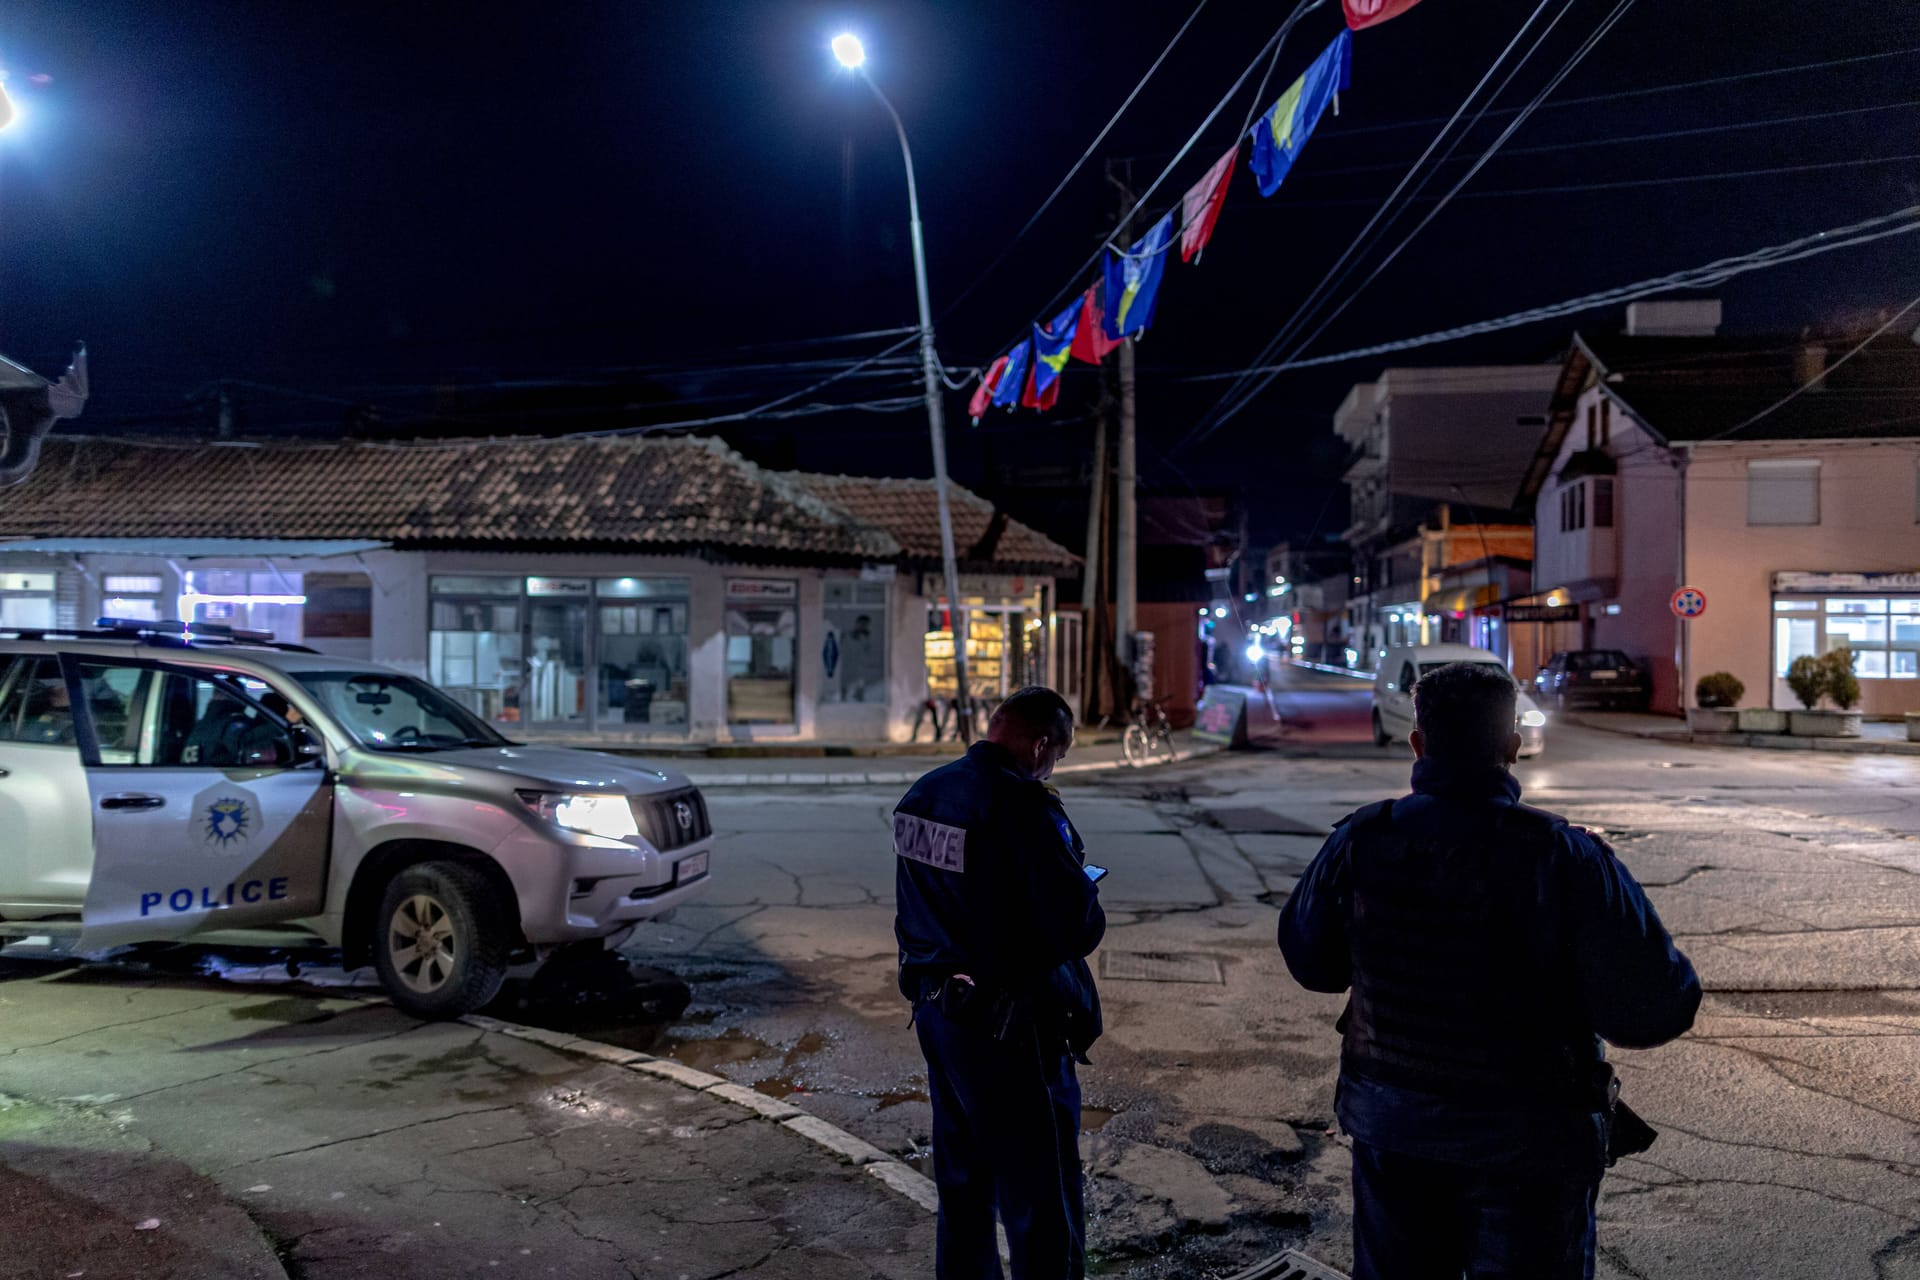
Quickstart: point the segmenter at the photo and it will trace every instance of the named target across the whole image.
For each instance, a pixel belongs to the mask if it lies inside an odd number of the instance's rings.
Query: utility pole
[[[1106,414],[1104,404],[1096,416],[1088,504],[1087,532],[1081,598],[1083,634],[1082,639],[1083,720],[1091,724],[1101,708],[1099,670],[1103,665],[1100,635],[1105,596],[1102,586],[1103,558],[1102,553],[1106,527],[1106,496],[1108,471]]]
[[[1119,349],[1119,404],[1116,478],[1115,621],[1114,652],[1121,670],[1130,670],[1133,662],[1133,635],[1138,628],[1137,607],[1138,584],[1137,529],[1136,374],[1134,341],[1124,338]],[[1120,190],[1121,206],[1118,239],[1124,245],[1135,200],[1129,178],[1116,177],[1113,164],[1109,161],[1107,179]],[[1139,690],[1141,697],[1149,696],[1152,690]]]

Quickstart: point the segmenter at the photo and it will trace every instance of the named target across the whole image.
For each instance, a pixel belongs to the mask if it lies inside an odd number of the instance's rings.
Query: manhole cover
[[[1228,1280],[1350,1280],[1345,1274],[1296,1250],[1288,1250],[1260,1262],[1229,1277]]]
[[[1326,828],[1305,822],[1260,807],[1238,807],[1234,808],[1215,808],[1203,810],[1207,816],[1222,829],[1232,834],[1263,834],[1296,835],[1320,837],[1326,835]]]
[[[1219,961],[1209,956],[1192,954],[1141,953],[1102,951],[1101,956],[1101,977],[1107,979],[1158,982],[1224,985],[1224,974]]]

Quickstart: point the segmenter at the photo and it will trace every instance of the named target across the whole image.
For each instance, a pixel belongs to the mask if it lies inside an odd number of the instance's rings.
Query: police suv
[[[433,685],[400,672],[220,628],[102,619],[97,630],[0,631],[0,945],[31,938],[56,951],[94,957],[127,945],[181,940],[338,945],[350,969],[371,962],[396,1005],[421,1018],[455,1017],[491,1001],[511,966],[544,960],[560,948],[616,947],[638,922],[661,915],[705,888],[712,840],[704,799],[684,776],[601,753],[513,744]]]

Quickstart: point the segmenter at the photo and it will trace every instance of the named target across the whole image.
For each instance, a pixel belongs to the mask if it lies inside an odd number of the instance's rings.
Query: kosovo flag
[[[1021,399],[1024,406],[1043,410],[1052,408],[1058,397],[1060,375],[1068,359],[1078,329],[1083,299],[1077,299],[1046,326],[1035,326],[1033,332],[1034,359],[1029,393]]]
[[[1031,339],[1021,342],[1004,357],[1006,363],[991,399],[992,405],[1004,408],[1013,408],[1020,403],[1027,380],[1028,367],[1030,363],[1032,343]]]
[[[1104,321],[1104,271],[1082,296],[1076,332],[1071,345],[1071,354],[1074,358],[1090,364],[1099,365],[1120,340],[1107,338]]]
[[[1108,337],[1116,340],[1142,331],[1151,324],[1159,287],[1173,237],[1173,213],[1169,212],[1139,241],[1123,255],[1108,254],[1105,266],[1105,303],[1104,327]]]
[[[1254,127],[1252,165],[1262,197],[1269,197],[1279,188],[1322,115],[1337,93],[1348,86],[1350,76],[1351,32],[1343,29],[1331,44],[1287,90]]]

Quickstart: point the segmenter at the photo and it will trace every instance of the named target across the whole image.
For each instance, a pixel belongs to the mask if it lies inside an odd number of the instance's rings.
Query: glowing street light
[[[865,62],[864,48],[860,38],[850,33],[844,33],[835,37],[831,42],[832,52],[841,65],[847,69],[852,70],[860,68]]]
[[[4,130],[16,122],[18,114],[12,99],[6,92],[4,84],[0,84],[0,130]]]

